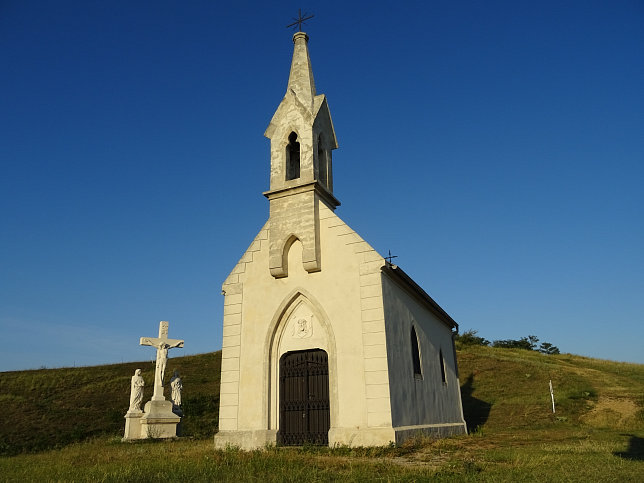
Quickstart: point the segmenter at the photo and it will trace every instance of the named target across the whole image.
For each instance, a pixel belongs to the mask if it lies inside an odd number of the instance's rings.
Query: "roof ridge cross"
[[[293,17],[294,22],[293,22],[285,27],[287,28],[294,27],[297,25],[298,31],[301,31],[302,25],[303,24],[308,20],[309,20],[315,16],[312,14],[308,16],[306,12],[304,14],[304,18],[302,15],[301,9],[298,9],[298,16],[297,18]]]

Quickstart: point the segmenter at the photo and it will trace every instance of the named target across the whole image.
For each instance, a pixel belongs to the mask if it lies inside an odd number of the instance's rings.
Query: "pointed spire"
[[[287,88],[287,92],[292,91],[295,95],[304,105],[313,107],[313,103],[316,93],[311,64],[307,44],[309,39],[306,33],[302,32],[296,32],[293,37],[294,49],[291,68]]]

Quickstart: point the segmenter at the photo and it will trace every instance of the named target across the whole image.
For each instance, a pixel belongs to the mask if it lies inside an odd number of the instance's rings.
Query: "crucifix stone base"
[[[179,436],[181,418],[173,412],[172,401],[159,401],[151,400],[145,404],[144,411],[140,421],[140,439],[153,438],[173,438]]]

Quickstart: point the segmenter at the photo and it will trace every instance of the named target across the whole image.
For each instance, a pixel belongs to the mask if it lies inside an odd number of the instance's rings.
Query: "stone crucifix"
[[[184,340],[168,339],[168,332],[169,322],[165,321],[161,321],[159,325],[159,338],[140,337],[140,345],[151,346],[156,347],[157,351],[154,387],[154,391],[152,401],[161,401],[165,400],[163,393],[163,382],[168,356],[168,350],[177,347],[182,348],[184,344]]]

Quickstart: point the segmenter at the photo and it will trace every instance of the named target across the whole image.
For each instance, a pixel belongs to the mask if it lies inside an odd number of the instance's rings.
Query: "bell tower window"
[[[324,187],[329,188],[328,179],[328,169],[327,154],[324,148],[322,134],[318,138],[317,148],[318,148],[317,156],[318,158],[318,178],[320,182]]]
[[[292,131],[288,138],[289,143],[286,148],[286,181],[300,178],[300,144],[297,140],[297,134]]]

